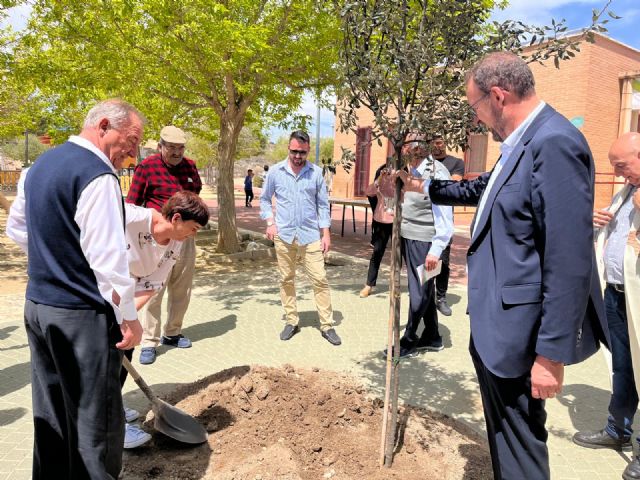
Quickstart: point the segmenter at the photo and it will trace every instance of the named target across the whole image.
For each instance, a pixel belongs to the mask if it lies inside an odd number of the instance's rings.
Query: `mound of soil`
[[[288,365],[279,369],[260,367],[236,367],[213,375],[172,392],[166,400],[197,418],[209,431],[208,443],[193,447],[186,447],[156,432],[150,446],[126,452],[124,462],[124,479],[206,479],[227,480],[368,479],[376,480],[400,478],[480,480],[492,478],[488,449],[484,440],[468,428],[445,416],[417,408],[405,407],[400,410],[399,440],[392,468],[379,468],[378,463],[383,409],[381,400],[368,398],[365,391],[350,378],[326,371],[298,369]],[[145,427],[152,432],[151,422],[153,414],[149,413]]]

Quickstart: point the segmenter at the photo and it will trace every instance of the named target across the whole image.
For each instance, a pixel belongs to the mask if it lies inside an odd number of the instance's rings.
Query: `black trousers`
[[[376,284],[379,268],[392,232],[392,224],[383,223],[372,220],[372,238],[373,252],[369,264],[366,284],[370,286],[375,286]]]
[[[400,341],[402,347],[407,348],[419,347],[442,342],[442,338],[439,333],[435,294],[434,277],[422,285],[416,269],[420,265],[424,265],[426,256],[431,246],[431,242],[426,242],[402,238],[403,255],[407,271],[410,302],[406,329]],[[418,335],[418,328],[421,322],[425,323],[422,332]]]
[[[550,476],[548,450],[546,444],[548,434],[545,427],[546,415],[544,400],[534,399],[531,395],[531,378],[529,373],[518,378],[502,378],[495,375],[484,365],[471,339],[469,348],[479,381],[485,419],[486,423],[494,476],[495,480],[548,480]]]
[[[119,376],[121,388],[123,387],[125,383],[128,376],[128,372],[124,366],[122,366],[120,370],[120,374]],[[133,357],[134,348],[130,349],[123,352],[125,357],[131,362]]]
[[[443,250],[440,258],[442,262],[441,268],[441,272],[437,275],[435,280],[436,286],[436,299],[445,299],[448,288],[450,273],[450,259],[451,243]]]
[[[91,310],[70,310],[38,304],[27,300],[25,304],[25,323],[31,355],[34,428],[33,479],[93,479],[100,480],[117,479],[121,469],[124,437],[124,419],[119,377],[122,354],[114,345],[123,338],[112,311],[101,313]]]
[[[245,206],[248,206],[253,199],[254,198],[254,194],[252,189],[245,189]]]

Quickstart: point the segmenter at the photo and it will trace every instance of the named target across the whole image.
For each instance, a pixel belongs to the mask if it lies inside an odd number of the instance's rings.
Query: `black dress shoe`
[[[607,448],[619,451],[629,451],[633,448],[630,439],[616,439],[612,437],[604,430],[596,431],[578,432],[573,435],[573,442],[579,445],[587,448],[600,449]]]
[[[337,346],[341,345],[341,340],[333,328],[327,330],[322,332],[322,337],[326,339],[327,341],[333,345]]]
[[[627,465],[621,477],[625,480],[633,480],[640,479],[640,457],[635,457],[633,461]]]
[[[280,339],[284,341],[288,340],[294,336],[299,330],[298,326],[292,325],[287,324],[284,328],[280,335]]]

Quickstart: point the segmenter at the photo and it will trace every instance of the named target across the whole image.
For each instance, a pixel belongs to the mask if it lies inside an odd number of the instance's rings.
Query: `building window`
[[[468,147],[465,151],[464,157],[465,165],[465,173],[473,173],[484,172],[486,171],[488,140],[487,134],[470,134],[468,140]]]
[[[365,191],[368,185],[369,181],[371,146],[371,127],[357,128],[356,139],[355,172],[354,191],[354,196],[365,196]]]

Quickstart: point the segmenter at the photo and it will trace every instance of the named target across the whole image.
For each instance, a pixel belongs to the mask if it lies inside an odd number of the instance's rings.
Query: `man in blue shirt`
[[[331,242],[329,228],[331,223],[327,190],[322,174],[322,169],[306,160],[311,146],[308,134],[303,131],[295,131],[290,135],[288,158],[273,166],[270,170],[260,198],[261,218],[267,222],[266,234],[269,239],[274,241],[281,279],[280,292],[287,323],[280,336],[281,340],[288,340],[299,331],[295,284],[295,272],[297,260],[301,259],[313,287],[316,306],[320,319],[322,336],[333,345],[341,345],[341,340],[333,327],[333,319],[329,288],[324,267],[324,254],[329,251]],[[276,208],[275,223],[272,208],[272,199],[275,195]]]

